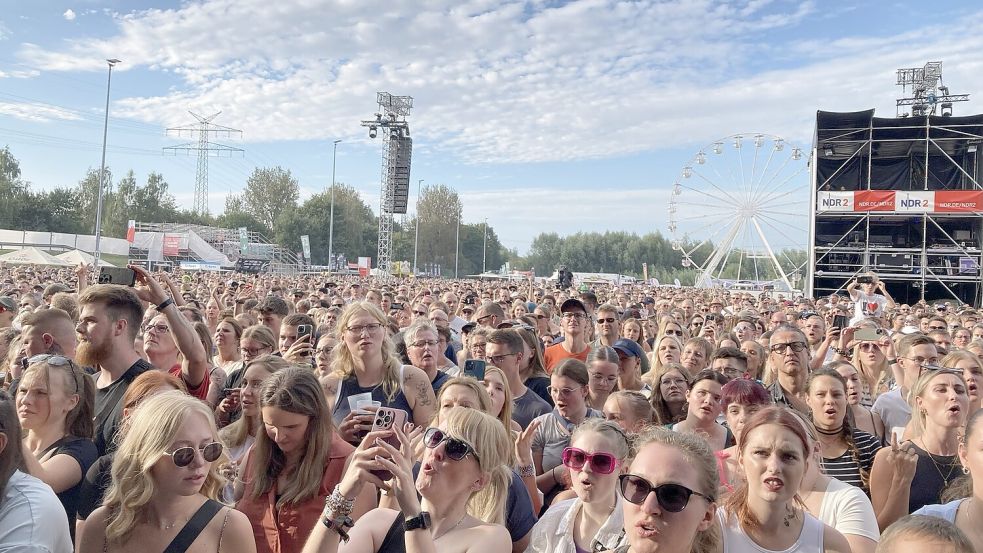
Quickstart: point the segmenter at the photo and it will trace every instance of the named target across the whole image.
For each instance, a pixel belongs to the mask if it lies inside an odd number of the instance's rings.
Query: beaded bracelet
[[[334,516],[330,518],[346,517],[351,514],[354,506],[355,500],[346,498],[341,492],[340,484],[335,486],[333,492],[325,500],[325,513],[331,512]]]
[[[518,471],[521,478],[525,478],[535,476],[535,469],[534,465],[530,464],[528,465],[521,465],[518,467]]]

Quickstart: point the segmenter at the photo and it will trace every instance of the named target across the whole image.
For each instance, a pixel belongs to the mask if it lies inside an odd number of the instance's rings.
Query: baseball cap
[[[640,358],[644,355],[640,346],[632,340],[624,339],[619,339],[611,346],[617,351],[626,355]]]
[[[16,302],[11,297],[7,296],[0,296],[0,305],[4,310],[11,311],[17,311],[18,307]]]
[[[642,305],[650,305],[655,303],[654,299],[650,297],[646,297],[641,300]]]
[[[44,289],[43,293],[43,297],[49,297],[57,293],[73,291],[69,287],[63,284],[58,283],[54,283],[49,285]]]
[[[505,317],[504,311],[500,305],[494,302],[484,302],[477,310],[475,314],[475,321],[489,315],[497,315],[500,319],[504,319]]]
[[[586,314],[587,310],[584,305],[579,299],[575,298],[569,298],[562,303],[560,308],[560,312],[563,313],[574,310],[578,309]]]

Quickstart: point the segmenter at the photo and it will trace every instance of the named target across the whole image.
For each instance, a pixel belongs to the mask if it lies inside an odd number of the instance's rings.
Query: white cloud
[[[63,14],[64,19],[68,21],[72,21],[72,20],[76,19],[76,13],[71,9],[67,9]]]
[[[7,115],[21,120],[39,122],[49,122],[59,120],[82,120],[81,116],[77,114],[54,106],[28,103],[14,103],[0,102],[0,115]]]

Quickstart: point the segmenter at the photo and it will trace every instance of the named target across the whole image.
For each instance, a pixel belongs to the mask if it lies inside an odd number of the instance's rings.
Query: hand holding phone
[[[391,430],[395,427],[402,428],[406,421],[406,412],[400,409],[381,407],[376,411],[371,433],[380,430]],[[393,476],[391,472],[387,470],[374,470],[370,472],[384,482],[390,480]],[[393,431],[389,436],[383,439],[398,450],[400,447],[400,443],[398,438]]]
[[[469,359],[465,361],[463,375],[474,378],[479,381],[483,381],[485,377],[486,361],[474,359]]]

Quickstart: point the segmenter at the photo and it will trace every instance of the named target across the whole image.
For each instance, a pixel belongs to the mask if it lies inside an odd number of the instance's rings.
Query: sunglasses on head
[[[451,437],[438,428],[432,427],[427,429],[424,435],[424,445],[429,449],[434,449],[442,443],[445,443],[444,453],[451,459],[456,461],[460,461],[468,455],[473,455],[477,458],[472,446],[463,440]]]
[[[679,484],[669,483],[654,486],[647,480],[639,476],[631,474],[619,475],[619,488],[624,499],[636,505],[643,505],[650,493],[655,492],[659,506],[667,512],[677,513],[683,511],[687,506],[692,495],[696,495],[705,499],[709,502],[715,501],[712,497],[699,493]]]
[[[210,463],[216,461],[222,454],[224,447],[222,443],[217,442],[213,442],[199,448],[189,446],[179,448],[169,453],[165,452],[164,455],[170,456],[174,464],[178,467],[185,467],[191,464],[195,460],[196,451],[200,450],[204,461]]]
[[[610,474],[616,469],[618,462],[617,458],[611,453],[601,452],[590,454],[580,449],[572,447],[566,447],[562,453],[562,464],[567,467],[574,470],[581,471],[585,465],[589,464],[592,472],[600,474]]]

